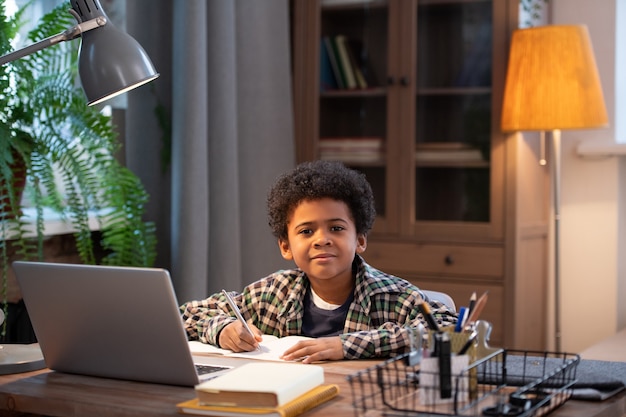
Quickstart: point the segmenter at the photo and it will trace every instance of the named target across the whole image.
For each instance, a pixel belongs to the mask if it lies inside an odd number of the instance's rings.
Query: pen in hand
[[[226,290],[222,290],[222,294],[225,296],[228,303],[235,314],[237,318],[254,339],[256,340],[255,334],[249,326],[245,319],[243,317],[238,307],[235,302]],[[257,346],[257,350],[260,350],[260,346]]]

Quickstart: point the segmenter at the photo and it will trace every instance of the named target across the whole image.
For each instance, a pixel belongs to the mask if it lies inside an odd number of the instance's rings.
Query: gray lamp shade
[[[107,17],[107,25],[83,33],[79,57],[79,72],[82,86],[87,98],[88,105],[93,105],[113,97],[155,79],[159,76],[145,51],[138,42],[129,35],[115,27]],[[95,18],[99,16],[106,16],[100,5],[98,0],[72,0],[72,6],[83,21]]]

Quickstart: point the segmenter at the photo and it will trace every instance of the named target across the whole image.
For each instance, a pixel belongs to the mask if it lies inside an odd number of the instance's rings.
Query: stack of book
[[[383,139],[379,137],[344,137],[342,138],[320,138],[319,145],[320,155],[320,159],[329,160],[339,160],[347,163],[380,162],[383,158],[384,152]]]
[[[293,417],[303,413],[335,397],[340,392],[337,384],[324,384],[324,372],[322,366],[292,363],[270,362],[245,363],[224,375],[201,383],[195,387],[196,398],[177,404],[178,411],[182,414],[216,416],[236,416]]]
[[[320,47],[320,63],[321,85],[321,91],[337,89],[366,89],[370,85],[369,76],[365,60],[362,55],[362,44],[357,39],[350,39],[341,34],[333,36],[323,36]]]
[[[417,144],[415,156],[417,162],[472,162],[485,161],[480,150],[465,143],[459,142],[426,142]]]

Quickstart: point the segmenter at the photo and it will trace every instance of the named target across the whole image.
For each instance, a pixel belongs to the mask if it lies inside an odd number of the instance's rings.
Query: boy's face
[[[301,202],[294,211],[287,225],[288,241],[279,241],[279,246],[283,257],[288,260],[293,260],[297,266],[303,270],[312,281],[327,281],[333,279],[337,283],[345,283],[353,280],[352,273],[352,262],[356,253],[363,253],[366,247],[366,236],[358,235],[348,207],[345,203],[332,199],[324,199]]]

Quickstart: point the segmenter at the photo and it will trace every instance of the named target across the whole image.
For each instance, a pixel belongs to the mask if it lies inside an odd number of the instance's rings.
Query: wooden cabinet
[[[489,291],[489,302],[482,318],[493,322],[492,345],[532,349],[546,349],[547,315],[547,172],[538,163],[536,142],[516,136],[506,137],[499,129],[501,103],[510,35],[517,26],[517,0],[293,0],[293,51],[295,132],[298,162],[316,159],[338,159],[366,174],[374,190],[378,216],[364,256],[372,265],[416,283],[419,287],[448,292],[459,306],[466,304],[472,292]],[[333,48],[326,48],[339,36],[346,40],[353,64],[361,73],[367,84],[347,89],[341,79],[330,79]]]

